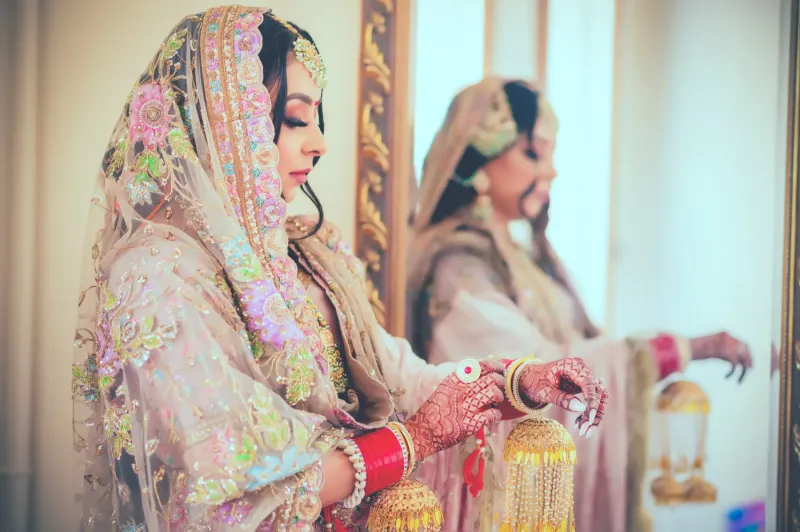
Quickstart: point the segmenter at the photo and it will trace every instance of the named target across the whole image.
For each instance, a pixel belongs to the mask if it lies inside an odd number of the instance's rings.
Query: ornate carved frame
[[[356,252],[366,266],[369,299],[378,319],[392,333],[404,337],[405,299],[405,253],[390,253],[390,250],[404,250],[407,246],[406,237],[410,189],[409,179],[412,156],[409,112],[410,106],[411,33],[414,2],[409,0],[362,0],[362,34],[358,128],[358,167],[356,209]]]
[[[785,354],[781,361],[781,400],[779,416],[780,435],[779,439],[777,505],[777,530],[800,531],[800,257],[798,253],[800,242],[800,229],[797,211],[800,194],[798,187],[798,174],[800,170],[800,102],[800,0],[791,0],[791,16],[787,143],[786,187],[785,200],[783,300],[781,353]]]

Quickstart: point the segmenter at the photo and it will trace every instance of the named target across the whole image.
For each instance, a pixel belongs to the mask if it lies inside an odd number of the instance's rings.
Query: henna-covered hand
[[[481,377],[475,382],[465,385],[454,373],[444,379],[417,412],[404,423],[413,441],[417,459],[419,460],[453,446],[473,435],[485,425],[499,421],[502,415],[497,406],[504,401],[504,366],[500,361],[487,360],[480,363]]]
[[[520,377],[520,391],[529,402],[541,405],[548,403],[573,412],[581,412],[576,421],[580,435],[590,435],[593,428],[597,426],[603,418],[608,398],[608,391],[580,358],[569,357],[542,364],[530,364],[523,368],[524,373]],[[582,393],[584,402],[575,396]]]
[[[738,367],[743,368],[737,381],[742,382],[747,372],[752,366],[752,356],[749,347],[742,341],[725,332],[721,332],[714,334],[690,339],[693,360],[715,359],[720,359],[731,363],[732,367],[726,378],[730,378],[736,371]]]

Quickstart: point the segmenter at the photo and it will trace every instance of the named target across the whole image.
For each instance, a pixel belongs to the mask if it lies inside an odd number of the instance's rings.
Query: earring
[[[492,208],[491,199],[488,193],[490,188],[490,183],[488,177],[483,171],[479,170],[475,175],[473,179],[473,186],[477,193],[477,197],[473,205],[473,213],[479,220],[484,221],[491,219],[492,215]]]

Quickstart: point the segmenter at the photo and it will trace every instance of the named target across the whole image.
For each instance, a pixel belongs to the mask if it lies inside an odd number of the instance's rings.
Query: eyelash
[[[286,117],[284,121],[286,125],[290,128],[303,127],[307,127],[308,125],[309,124],[301,120],[289,117]]]

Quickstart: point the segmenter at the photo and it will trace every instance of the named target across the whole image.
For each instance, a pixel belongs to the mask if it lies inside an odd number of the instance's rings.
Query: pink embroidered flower
[[[246,116],[263,117],[266,119],[270,110],[270,101],[268,93],[266,89],[263,85],[250,85],[243,94],[241,103],[243,112]]]
[[[158,83],[148,83],[140,86],[135,90],[131,103],[130,116],[130,136],[133,143],[143,139],[146,146],[150,148],[163,144],[169,129],[169,105],[165,99],[164,91]]]
[[[251,54],[262,46],[262,38],[260,32],[257,30],[248,29],[243,31],[239,37],[234,39],[234,48],[235,52]]]
[[[244,500],[234,500],[218,507],[217,514],[218,521],[231,526],[242,523],[249,514],[253,507],[250,503]]]

